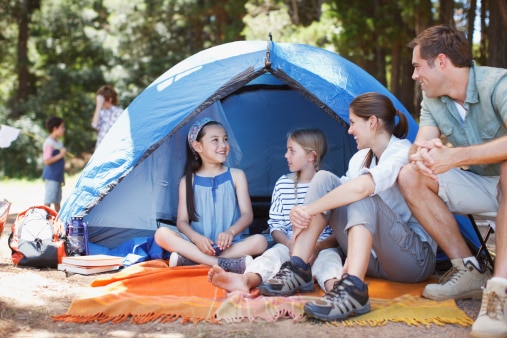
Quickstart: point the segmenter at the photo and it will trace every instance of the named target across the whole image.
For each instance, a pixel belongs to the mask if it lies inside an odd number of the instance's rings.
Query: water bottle
[[[67,256],[77,256],[88,255],[88,234],[87,223],[83,221],[83,217],[75,216],[71,217],[71,221],[67,223],[66,227],[67,243]]]

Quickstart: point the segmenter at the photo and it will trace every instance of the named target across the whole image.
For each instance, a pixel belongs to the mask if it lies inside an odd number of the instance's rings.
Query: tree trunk
[[[506,33],[507,25],[507,5],[502,1],[490,1],[490,27],[488,36],[489,44],[488,46],[489,54],[487,65],[495,67],[507,68],[507,31]]]
[[[391,71],[390,75],[391,79],[390,86],[391,91],[394,95],[398,96],[400,87],[400,79],[401,57],[401,47],[399,43],[395,43],[392,47],[391,54]]]
[[[489,19],[487,15],[489,7],[489,0],[481,0],[481,15],[480,19],[481,25],[481,36],[479,49],[480,53],[479,59],[477,60],[480,65],[487,65],[488,55],[487,49],[488,41],[488,27],[486,23]]]
[[[30,0],[22,0],[19,5],[19,14],[17,19],[18,29],[17,58],[17,63],[16,68],[18,83],[16,94],[11,102],[11,110],[10,117],[16,119],[20,117],[22,104],[27,100],[30,92],[29,71],[29,62],[27,53],[28,49],[28,43],[30,16]]]
[[[502,20],[506,15],[502,15],[502,11],[505,11],[506,7],[502,1],[490,1],[489,33],[488,36],[489,44],[488,48],[489,54],[487,66],[507,68],[507,35],[506,31],[507,21]]]
[[[476,15],[477,4],[477,0],[470,0],[470,7],[468,13],[467,24],[467,28],[468,42],[471,49],[472,50],[474,34],[475,29],[474,28],[475,21]]]
[[[417,35],[425,29],[433,25],[432,14],[432,5],[431,0],[421,0],[419,9],[416,13],[415,20],[415,34]],[[420,115],[420,104],[422,100],[422,94],[421,89],[418,83],[412,81],[413,83],[414,94],[413,101],[411,107],[415,118],[418,119]],[[412,74],[413,70],[409,73]]]
[[[455,26],[453,15],[454,9],[454,1],[452,0],[440,0],[439,3],[439,17],[438,19],[439,23],[447,25],[451,27]]]

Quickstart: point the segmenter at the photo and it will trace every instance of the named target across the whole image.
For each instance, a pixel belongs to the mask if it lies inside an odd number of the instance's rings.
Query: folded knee
[[[414,170],[411,164],[406,164],[400,171],[398,175],[398,179],[397,179],[399,187],[402,192],[406,191],[410,192],[414,188],[417,186],[418,178],[419,174]]]

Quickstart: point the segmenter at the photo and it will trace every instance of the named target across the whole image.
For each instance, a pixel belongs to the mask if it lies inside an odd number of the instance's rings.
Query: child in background
[[[118,95],[114,88],[108,85],[100,87],[96,93],[96,106],[91,123],[92,127],[98,131],[96,145],[96,149],[104,137],[123,111],[123,109],[118,106]]]
[[[282,175],[277,181],[273,191],[268,223],[272,237],[277,243],[252,262],[246,269],[244,275],[225,271],[220,267],[216,265],[208,272],[208,279],[213,285],[224,289],[230,292],[239,291],[246,293],[274,275],[281,268],[282,264],[290,259],[292,231],[292,225],[290,221],[290,211],[292,207],[303,203],[311,180],[319,168],[321,161],[327,150],[327,144],[325,136],[320,129],[299,129],[288,134],[286,158],[291,173]],[[337,241],[331,229],[328,225],[322,232],[312,254],[312,272],[321,288],[325,291],[330,291],[337,280],[341,279],[342,265],[337,248]],[[304,291],[313,291],[313,283],[310,288]]]
[[[64,158],[66,154],[66,150],[60,140],[64,136],[65,128],[63,119],[58,117],[49,117],[45,124],[46,128],[50,134],[45,140],[43,146],[43,161],[45,166],[43,170],[42,178],[45,180],[45,193],[44,204],[49,207],[53,204],[55,212],[59,212],[62,195],[62,186],[64,183]]]
[[[258,234],[242,239],[241,236],[246,228],[252,223],[253,215],[246,176],[242,170],[224,166],[230,147],[226,130],[219,122],[206,118],[196,122],[188,132],[187,157],[184,177],[180,180],[179,191],[179,200],[176,231],[166,227],[159,228],[155,234],[155,241],[163,248],[171,253],[169,265],[172,267],[197,264],[218,265],[227,271],[243,273],[247,264],[253,259],[250,255],[259,255],[267,249],[267,242],[263,236]]]

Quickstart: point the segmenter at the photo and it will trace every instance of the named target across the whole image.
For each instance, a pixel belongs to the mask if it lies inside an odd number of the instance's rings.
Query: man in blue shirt
[[[401,170],[399,177],[399,186],[412,211],[421,224],[450,258],[453,268],[439,284],[428,284],[422,296],[437,300],[475,298],[483,297],[481,310],[472,330],[471,336],[505,337],[507,333],[507,304],[507,199],[500,198],[507,190],[507,69],[480,67],[473,62],[469,46],[464,34],[447,26],[439,25],[427,29],[417,36],[409,45],[413,50],[413,79],[420,83],[423,94],[421,109],[420,127],[409,156],[410,163]],[[493,278],[489,280],[490,272],[473,255],[460,232],[453,213],[466,214],[496,213],[496,243],[497,253]],[[481,287],[487,282],[483,296]],[[449,143],[443,142],[442,135]]]

